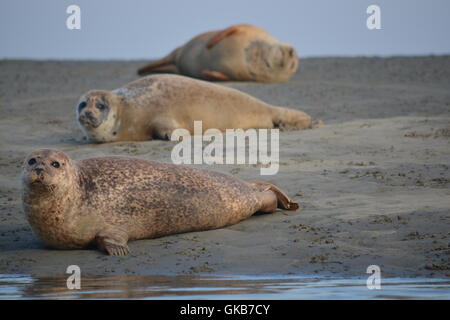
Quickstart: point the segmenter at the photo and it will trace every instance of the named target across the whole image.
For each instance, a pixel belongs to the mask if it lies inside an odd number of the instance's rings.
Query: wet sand
[[[62,276],[68,265],[78,264],[85,275],[110,275],[119,274],[142,275],[165,274],[177,275],[214,274],[329,274],[337,276],[365,276],[367,265],[379,265],[384,277],[450,277],[450,56],[441,57],[393,58],[327,58],[302,60],[300,72],[286,84],[228,83],[223,84],[249,93],[272,104],[297,108],[325,121],[326,125],[312,130],[280,132],[280,169],[278,175],[261,177],[257,166],[197,166],[232,174],[243,179],[264,179],[278,185],[303,206],[298,212],[281,211],[268,215],[259,215],[225,229],[176,235],[155,239],[130,242],[131,255],[126,257],[112,257],[95,250],[62,251],[46,249],[35,237],[25,219],[21,206],[19,178],[23,159],[29,151],[39,147],[59,148],[75,159],[111,155],[122,155],[169,162],[174,142],[157,141],[116,143],[96,145],[85,141],[75,121],[75,107],[80,95],[90,89],[113,89],[137,78],[134,71],[146,62],[76,62],[0,61],[0,227],[0,273],[25,273],[40,276]]]

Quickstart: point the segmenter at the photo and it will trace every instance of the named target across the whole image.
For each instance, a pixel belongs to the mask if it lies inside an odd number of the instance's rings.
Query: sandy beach
[[[272,104],[299,109],[326,123],[322,127],[303,131],[285,131],[280,133],[280,167],[278,175],[261,177],[259,167],[233,165],[197,166],[231,174],[246,180],[263,179],[278,185],[302,205],[302,209],[296,212],[280,211],[273,214],[259,215],[227,228],[130,242],[131,255],[124,257],[108,256],[96,250],[53,250],[45,248],[32,232],[21,207],[20,173],[24,157],[35,148],[45,147],[61,149],[75,159],[112,155],[120,155],[169,162],[174,142],[160,141],[90,144],[84,138],[75,120],[75,109],[79,96],[90,89],[114,89],[137,78],[135,71],[146,61],[0,61],[0,274],[24,273],[39,276],[63,276],[68,265],[79,265],[85,275],[131,275],[252,274],[305,274],[365,277],[368,265],[379,265],[384,277],[450,277],[450,56],[425,57],[359,58],[319,58],[301,59],[299,72],[286,84],[266,84],[228,82],[220,84],[241,90]]]

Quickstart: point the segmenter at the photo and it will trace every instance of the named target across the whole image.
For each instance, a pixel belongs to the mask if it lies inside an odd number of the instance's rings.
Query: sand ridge
[[[314,130],[288,131],[280,133],[280,170],[276,176],[260,177],[258,166],[197,166],[233,174],[242,179],[264,179],[278,185],[303,206],[301,211],[255,216],[236,225],[223,229],[170,236],[158,239],[130,242],[131,255],[127,257],[108,257],[94,250],[63,251],[46,249],[33,235],[21,208],[19,177],[24,156],[31,150],[38,147],[59,148],[75,159],[111,155],[122,155],[169,162],[171,150],[175,143],[162,141],[124,142],[98,145],[86,143],[75,121],[75,109],[79,96],[90,89],[113,89],[137,78],[134,73],[142,61],[79,62],[31,61],[0,61],[0,250],[0,273],[27,273],[46,276],[63,275],[68,264],[78,264],[85,274],[99,275],[120,274],[190,274],[194,273],[297,274],[329,274],[364,277],[367,266],[374,264],[380,265],[383,276],[423,276],[450,277],[450,199],[450,57],[342,58],[302,59],[301,70],[286,84],[266,84],[227,82],[222,84],[239,89],[270,103],[303,110],[316,119],[322,119],[327,124]]]

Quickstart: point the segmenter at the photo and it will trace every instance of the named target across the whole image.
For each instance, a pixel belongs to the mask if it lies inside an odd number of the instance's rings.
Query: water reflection
[[[43,277],[35,278],[28,275],[14,275],[0,274],[0,299],[450,299],[450,280],[442,279],[429,279],[417,278],[405,279],[399,278],[383,279],[381,290],[368,290],[365,283],[365,279],[346,279],[314,278],[290,276],[171,276],[164,275],[140,276],[108,276],[82,277],[80,290],[69,290],[66,286],[66,278],[57,278]]]

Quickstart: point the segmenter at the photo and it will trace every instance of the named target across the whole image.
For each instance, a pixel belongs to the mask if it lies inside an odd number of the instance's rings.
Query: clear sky
[[[248,23],[263,27],[280,40],[293,44],[301,57],[315,56],[402,55],[450,54],[450,0],[270,0],[123,0],[119,1],[105,0],[0,0],[0,58],[67,59],[148,59],[162,56],[201,32],[223,28],[238,23]],[[76,3],[81,9],[81,30],[69,30],[66,26],[66,7]],[[381,30],[369,30],[366,25],[368,5],[377,4],[381,9]]]

